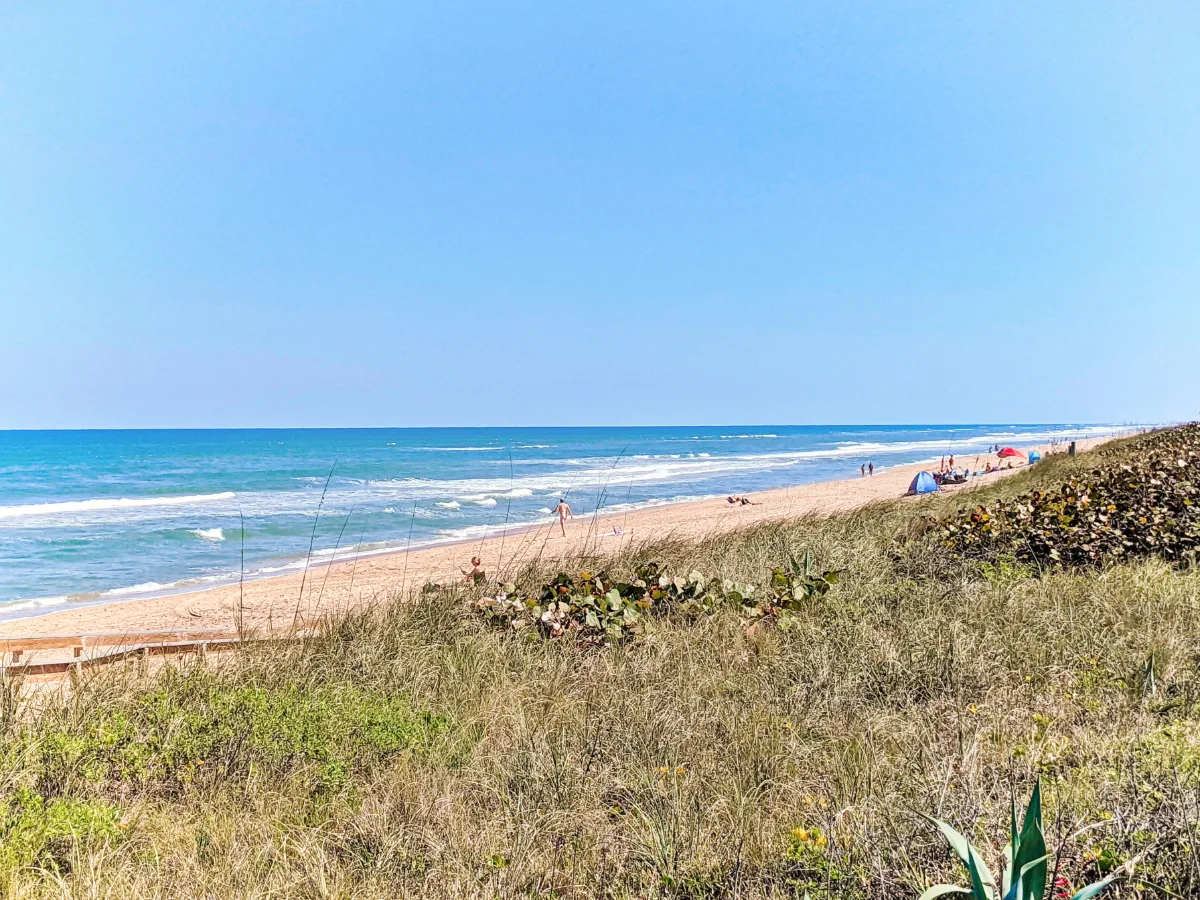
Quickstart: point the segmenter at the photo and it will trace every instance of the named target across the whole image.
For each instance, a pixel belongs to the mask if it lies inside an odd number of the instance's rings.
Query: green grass
[[[65,699],[16,692],[16,709],[6,701],[0,772],[8,807],[0,843],[0,892],[7,897],[434,897],[915,897],[926,885],[959,879],[960,865],[919,812],[945,819],[994,859],[1008,830],[1011,794],[1025,798],[1041,775],[1047,843],[1062,874],[1078,887],[1148,850],[1136,873],[1106,896],[1185,897],[1200,894],[1196,833],[1200,803],[1200,572],[1148,560],[1086,571],[1040,571],[1006,558],[964,562],[944,553],[929,524],[967,501],[951,497],[883,504],[844,515],[764,526],[702,540],[642,546],[616,559],[572,561],[571,571],[606,569],[628,579],[642,562],[771,590],[772,570],[812,552],[817,570],[839,570],[838,582],[789,617],[789,629],[749,624],[737,605],[648,617],[635,639],[599,647],[505,633],[470,607],[480,591],[460,587],[411,598],[340,620],[314,639],[218,656],[146,679],[120,669],[98,675]],[[1057,484],[1095,463],[1059,456],[978,494],[987,501]],[[535,595],[557,572],[529,570],[513,579]],[[1104,453],[1137,452],[1137,438]]]

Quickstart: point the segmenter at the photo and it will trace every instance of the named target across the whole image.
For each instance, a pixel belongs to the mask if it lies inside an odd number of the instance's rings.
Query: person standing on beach
[[[868,474],[873,477],[874,467],[873,462],[872,462],[868,464]]]
[[[861,477],[866,477],[866,464],[864,464],[860,467]]]
[[[560,523],[560,528],[565,538],[565,521],[569,518],[573,518],[573,514],[570,507],[567,503],[564,496],[559,502],[553,512],[558,515]]]

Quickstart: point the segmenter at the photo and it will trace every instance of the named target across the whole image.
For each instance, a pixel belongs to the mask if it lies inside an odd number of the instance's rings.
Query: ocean
[[[994,443],[1018,445],[1110,434],[1115,425],[844,426],[189,430],[0,432],[0,618],[33,615],[74,603],[104,602],[167,593],[296,570],[310,557],[316,562],[474,538],[544,522],[560,496],[566,495],[576,515],[633,508],[857,476],[861,465],[872,461],[877,468],[938,458],[951,452],[968,464]]]

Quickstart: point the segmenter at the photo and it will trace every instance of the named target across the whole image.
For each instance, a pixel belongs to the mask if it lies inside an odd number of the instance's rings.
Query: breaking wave
[[[166,497],[122,498],[101,498],[78,501],[20,505],[0,507],[0,519],[121,509],[137,509],[155,507],[164,507],[231,500],[237,497],[233,491],[211,494]]]

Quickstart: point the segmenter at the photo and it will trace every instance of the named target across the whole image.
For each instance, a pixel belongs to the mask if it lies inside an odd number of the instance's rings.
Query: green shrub
[[[120,810],[104,801],[60,798],[47,801],[41,794],[25,789],[18,789],[5,805],[3,823],[0,827],[0,871],[9,871],[33,865],[56,870],[69,869],[71,852],[78,845],[87,846],[119,837]]]
[[[60,722],[39,734],[39,788],[49,795],[67,792],[77,783],[129,782],[175,788],[205,777],[207,771],[228,777],[261,766],[278,772],[313,765],[323,768],[322,784],[345,781],[327,774],[407,750],[421,748],[448,729],[444,718],[412,710],[406,700],[346,684],[325,685],[307,689],[297,685],[270,687],[216,682],[201,674],[170,677],[123,708],[102,706],[80,722]]]

